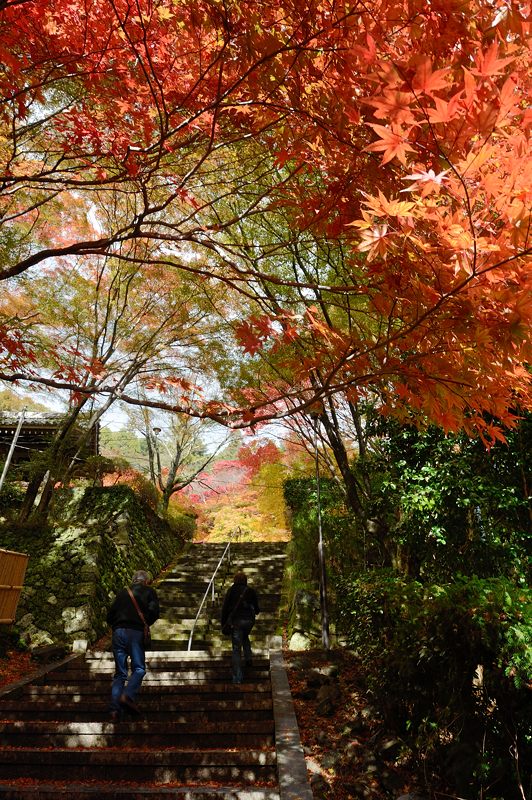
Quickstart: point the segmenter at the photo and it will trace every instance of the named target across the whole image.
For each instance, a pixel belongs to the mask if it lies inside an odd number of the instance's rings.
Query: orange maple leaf
[[[430,122],[434,124],[441,123],[446,123],[454,119],[458,116],[461,109],[460,102],[463,94],[462,90],[451,97],[448,102],[438,97],[434,97],[435,108],[428,108],[428,114]]]
[[[412,99],[411,93],[386,89],[382,95],[364,100],[364,103],[375,107],[375,117],[392,121],[398,124],[406,123],[411,124],[415,121],[412,111],[409,106]]]
[[[375,225],[361,232],[361,239],[357,249],[362,252],[367,252],[368,262],[379,256],[386,259],[390,242],[387,238],[388,230],[388,226],[384,224],[382,225]]]
[[[507,117],[517,112],[518,95],[516,91],[517,83],[515,75],[510,75],[501,89],[499,97],[500,105],[498,119],[498,124],[507,121]]]
[[[446,88],[447,82],[446,78],[450,71],[450,68],[439,69],[433,72],[431,59],[427,56],[423,56],[419,64],[415,75],[412,81],[412,88],[423,92],[426,94],[431,94],[441,89]]]
[[[413,173],[401,180],[406,180],[413,181],[412,185],[400,191],[403,192],[418,191],[423,198],[433,192],[439,194],[443,182],[449,170],[445,170],[437,174],[431,169],[425,172]]]
[[[252,326],[246,321],[241,321],[235,328],[235,332],[238,340],[244,351],[252,355],[256,354],[263,346],[264,342],[261,336],[257,334]]]
[[[403,132],[399,126],[393,124],[389,127],[369,123],[369,124],[380,137],[379,140],[365,148],[366,151],[383,151],[383,156],[382,163],[384,164],[396,157],[402,164],[406,165],[406,155],[407,151],[414,152],[414,148],[411,147],[407,138],[409,132]]]
[[[376,45],[375,41],[371,35],[367,32],[366,37],[367,49],[360,45],[354,45],[350,51],[358,56],[368,65],[374,63],[377,53]]]
[[[393,199],[389,201],[379,189],[378,197],[366,195],[367,199],[363,204],[377,216],[405,216],[409,214],[415,206],[415,202]]]
[[[514,61],[514,57],[507,57],[500,59],[497,58],[498,52],[498,44],[495,40],[485,53],[479,53],[475,60],[477,67],[470,70],[473,74],[484,78],[496,76],[501,74],[505,66]]]

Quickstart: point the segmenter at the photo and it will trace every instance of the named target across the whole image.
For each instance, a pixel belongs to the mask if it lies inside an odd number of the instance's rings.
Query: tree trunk
[[[150,479],[154,486],[157,486],[157,478],[155,468],[155,453],[154,448],[151,437],[151,435],[148,430],[146,433],[146,441],[148,453],[149,469],[150,475]]]
[[[46,472],[43,472],[33,477],[28,484],[22,506],[19,512],[18,521],[22,523],[28,519],[33,510],[34,504],[37,497]]]
[[[65,442],[77,419],[86,401],[82,401],[80,405],[71,410],[64,419],[62,424],[58,429],[48,451],[48,466],[43,467],[35,477],[29,483],[19,517],[19,522],[25,522],[35,513],[42,515],[46,514],[53,493],[47,489],[49,482],[53,486],[64,467],[64,461],[62,454]],[[41,485],[49,470],[49,475],[46,485],[40,500],[38,509],[34,510],[34,503]]]
[[[365,517],[363,504],[361,500],[357,481],[350,467],[347,452],[343,443],[333,422],[325,411],[320,416],[320,420],[323,425],[327,435],[328,440],[344,482],[348,505],[354,513],[361,518]]]
[[[169,502],[172,495],[176,489],[176,484],[175,479],[179,468],[181,464],[182,454],[182,447],[178,444],[176,444],[176,452],[172,460],[162,494],[161,503],[164,512],[168,509]]]
[[[350,466],[347,452],[339,431],[339,427],[333,410],[330,417],[325,408],[320,417],[336,462],[344,483],[348,506],[355,515],[363,533],[364,543],[363,547],[364,551],[363,561],[366,565],[367,540],[371,540],[378,547],[382,557],[391,564],[389,534],[388,526],[382,520],[369,517],[367,512],[368,502],[367,492],[358,480]]]
[[[48,472],[37,507],[34,512],[36,517],[44,517],[48,510],[52,496],[53,488],[56,482],[50,472]]]

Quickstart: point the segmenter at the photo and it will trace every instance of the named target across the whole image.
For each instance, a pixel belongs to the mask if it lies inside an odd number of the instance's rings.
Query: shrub
[[[160,499],[160,493],[154,484],[140,473],[137,473],[130,484],[133,490],[141,502],[145,504],[155,511],[158,507]]]
[[[178,533],[184,542],[192,541],[196,528],[196,515],[191,511],[173,504],[170,504],[164,515],[165,520],[174,532]]]
[[[21,652],[27,649],[21,638],[18,629],[14,626],[2,625],[0,628],[0,659],[5,658],[10,651],[17,651]]]
[[[452,584],[428,585],[398,577],[390,571],[381,570],[343,581],[339,594],[341,613],[349,644],[357,651],[366,674],[368,686],[387,722],[426,747],[428,734],[432,737],[431,745],[441,759],[444,750],[455,753],[458,745],[473,746],[475,756],[469,755],[467,766],[459,770],[456,789],[465,794],[477,791],[484,781],[517,787],[516,761],[507,754],[517,751],[523,760],[530,758],[532,703],[527,682],[532,671],[532,592],[515,586],[505,579],[486,579],[459,577]],[[509,792],[503,796],[509,800],[514,795]]]
[[[159,505],[161,496],[159,491],[155,485],[147,478],[129,465],[127,461],[118,458],[112,460],[115,466],[115,472],[107,471],[103,481],[104,486],[127,485],[133,490],[141,502],[148,506],[153,510],[157,510]]]
[[[0,512],[4,511],[8,512],[15,508],[19,508],[22,503],[24,498],[25,492],[24,488],[14,483],[6,483],[2,488],[0,495]],[[0,465],[0,474],[1,472],[1,463]]]

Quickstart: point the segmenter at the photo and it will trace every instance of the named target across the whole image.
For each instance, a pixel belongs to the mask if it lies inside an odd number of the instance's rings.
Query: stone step
[[[155,622],[152,626],[152,630],[158,627],[175,625],[176,623],[181,627],[185,626],[191,629],[197,615],[190,612],[186,612],[191,615],[184,618],[176,618],[168,608],[167,611],[162,611],[160,619]],[[255,630],[260,627],[269,629],[277,623],[279,616],[277,612],[273,610],[265,609],[255,618]],[[215,629],[220,626],[221,611],[213,615],[203,614],[197,618],[196,626],[207,622]]]
[[[189,663],[192,670],[196,661],[221,662],[231,664],[231,641],[227,635],[223,639],[224,645],[223,650],[217,650],[210,647],[203,650],[198,649],[190,650],[184,649],[178,650],[174,647],[168,647],[169,642],[163,642],[164,647],[152,647],[146,654],[146,663],[151,664],[154,659],[158,661],[162,660],[172,662],[176,661],[180,663]],[[260,647],[252,640],[253,654],[253,661],[260,667],[268,663],[269,647]],[[105,659],[103,663],[107,663],[106,659],[113,664],[113,653],[109,650],[95,656],[89,653],[87,658],[97,671],[97,664],[100,657]],[[156,644],[157,640],[152,640],[152,644]],[[72,665],[79,662],[71,661]]]
[[[184,609],[187,614],[194,609],[194,617],[199,609],[200,602],[203,600],[204,593],[195,592],[193,598],[189,592],[182,591],[177,585],[169,588],[157,588],[161,608],[163,609],[169,606]],[[276,587],[269,584],[267,589],[258,587],[259,599],[259,604],[262,610],[271,610],[276,609],[281,595],[281,587]],[[202,612],[206,614],[213,611],[219,613],[228,586],[215,594],[214,603],[210,594],[204,602]]]
[[[285,562],[285,555],[275,560],[266,554],[259,555],[249,559],[245,565],[235,565],[227,568],[227,564],[218,570],[214,578],[215,585],[232,579],[235,572],[244,569],[249,581],[255,583],[257,579],[263,581],[266,575],[276,578],[280,578]],[[217,564],[212,564],[208,567],[202,566],[188,565],[183,568],[175,568],[167,572],[153,583],[156,587],[160,586],[169,581],[187,580],[198,583],[202,582],[206,584],[210,583]]]
[[[0,799],[5,800],[59,800],[86,800],[90,797],[99,800],[152,800],[280,800],[278,791],[266,787],[258,788],[240,789],[235,786],[226,786],[212,787],[197,785],[180,785],[175,786],[131,785],[123,781],[119,784],[113,783],[93,782],[89,785],[55,780],[52,785],[47,778],[46,783],[39,782],[29,786],[25,778],[18,786],[16,780],[5,783],[0,782]]]
[[[209,587],[209,580],[200,581],[191,579],[181,576],[170,577],[154,585],[159,595],[164,595],[168,592],[177,595],[187,605],[198,602],[197,595],[200,595],[200,600],[206,594],[205,602],[212,602],[212,585]],[[225,583],[225,579],[221,579],[215,582],[214,595],[216,599],[223,591],[223,586]],[[193,599],[189,596],[193,594]],[[207,589],[210,589],[207,595]]]
[[[163,640],[156,637],[152,639],[151,646],[148,653],[157,652],[173,653],[178,652],[192,654],[204,652],[209,654],[210,658],[216,658],[222,656],[231,650],[231,641],[228,636],[220,635],[218,644],[214,645],[213,642],[194,637],[193,640],[193,650],[188,651],[188,636],[186,640]],[[271,647],[271,641],[274,637],[278,638],[276,634],[272,633],[257,639],[253,630],[251,637],[253,654],[262,655],[267,655]]]
[[[160,670],[147,672],[142,685],[144,687],[159,683],[170,687],[185,683],[209,683],[213,684],[223,682],[224,675],[230,679],[230,667],[224,671],[220,670],[200,669],[177,672]],[[113,672],[109,672],[108,676],[86,672],[75,671],[71,674],[63,673],[53,676],[44,676],[36,681],[36,685],[46,685],[53,681],[53,685],[58,686],[62,683],[75,686],[80,686],[84,683],[102,682],[106,681],[110,686]],[[250,670],[248,674],[250,680],[257,682],[261,676]]]
[[[156,589],[159,597],[161,607],[164,608],[165,604],[169,604],[173,607],[177,607],[185,609],[190,609],[195,608],[197,613],[199,605],[197,598],[191,599],[188,594],[182,591],[178,585]],[[259,603],[260,607],[266,609],[267,607],[276,608],[281,595],[281,588],[268,583],[268,586],[258,590],[259,592]],[[215,598],[213,603],[212,595],[208,595],[204,603],[202,613],[206,613],[209,610],[219,610],[224,596],[227,589],[231,584],[225,584],[227,585],[215,594]]]
[[[271,707],[262,711],[254,710],[244,710],[237,712],[224,709],[217,711],[192,711],[151,709],[144,701],[138,700],[141,711],[140,719],[151,720],[156,715],[158,722],[174,722],[186,725],[198,725],[204,722],[233,721],[238,722],[261,721],[269,719],[272,713]],[[92,708],[74,710],[70,707],[65,709],[57,708],[53,710],[49,708],[44,710],[24,707],[10,711],[2,710],[1,716],[4,721],[37,721],[86,722],[93,722],[104,723],[109,722],[109,700],[101,702]]]
[[[181,691],[164,693],[160,691],[141,691],[139,701],[144,709],[156,712],[178,712],[190,710],[206,712],[224,710],[231,714],[243,711],[260,711],[272,708],[272,699],[268,691],[242,694],[241,688],[247,684],[231,685],[232,692],[218,692],[202,692],[200,699],[194,687],[190,687],[188,692],[183,691],[184,687],[180,687]],[[62,693],[54,697],[52,710],[69,709],[74,712],[80,708],[92,708],[107,707],[110,695],[109,686],[105,692],[76,692],[70,697]],[[52,692],[35,695],[28,694],[15,697],[10,696],[0,702],[1,714],[17,709],[34,708],[37,716],[39,712],[50,708]]]
[[[242,551],[237,553],[233,550],[230,563],[226,553],[221,563],[221,552],[210,554],[200,553],[195,547],[190,553],[170,566],[160,577],[164,578],[167,574],[179,574],[183,571],[193,574],[197,577],[210,577],[217,567],[217,575],[232,574],[236,571],[242,569],[246,570],[253,567],[256,561],[266,560],[269,566],[285,560],[287,555],[283,552],[275,553],[256,550],[253,554],[250,550],[246,553]],[[247,565],[242,564],[242,557],[247,558]]]
[[[186,652],[188,651],[175,652],[157,651],[149,650],[146,654],[146,661],[151,670],[163,667],[168,670],[177,669],[175,670],[209,667],[213,668],[217,667],[224,668],[231,665],[231,659],[229,655],[222,657],[214,658],[204,651]],[[88,654],[85,659],[72,661],[54,672],[66,672],[79,669],[97,670],[101,668],[114,667],[114,658],[112,652],[103,652],[97,655]],[[253,662],[256,669],[269,670],[269,660],[262,656],[256,656]]]
[[[202,632],[205,636],[215,635],[221,632],[221,626],[218,619],[210,620],[200,618],[194,626],[194,619],[188,619],[184,621],[175,620],[168,617],[163,617],[151,626],[152,638],[160,638],[161,634],[173,635],[188,633],[194,628],[194,634]],[[280,623],[277,617],[273,615],[262,615],[256,621],[251,634],[251,638],[260,634],[266,635]]]
[[[192,623],[196,618],[199,606],[191,606],[187,608],[180,606],[166,598],[160,597],[160,608],[161,618],[168,619],[178,619],[183,623],[188,619]],[[257,621],[265,617],[276,618],[278,614],[279,597],[276,598],[269,596],[266,599],[261,593],[260,598],[260,613],[257,617]],[[213,609],[210,605],[203,608],[198,620],[213,618],[218,621],[221,614],[221,604]]]
[[[143,747],[149,750],[168,747],[170,741],[173,747],[189,749],[236,748],[266,748],[274,745],[274,720],[257,720],[242,722],[206,722],[184,724],[172,721],[155,722],[142,719],[137,721],[110,722],[32,721],[14,721],[0,722],[0,748],[86,748]]]
[[[199,662],[227,665],[231,663],[230,652],[222,653],[214,653],[209,650],[199,650],[189,651],[185,649],[180,651],[173,649],[169,650],[165,648],[160,649],[150,648],[146,654],[147,663],[164,664],[185,664],[189,663],[192,667]],[[113,653],[109,650],[94,652],[88,652],[85,658],[80,660],[75,659],[62,667],[63,672],[71,667],[76,668],[81,664],[88,663],[91,667],[96,669],[99,663],[105,664],[113,663]],[[258,666],[269,666],[269,650],[253,648],[254,660]]]
[[[139,699],[139,706],[141,710],[141,718],[151,720],[155,714],[158,722],[175,722],[185,725],[198,725],[203,722],[231,721],[244,722],[270,719],[272,712],[271,707],[262,711],[254,710],[231,711],[224,709],[217,711],[197,711],[191,710],[187,712],[177,708],[173,710],[157,709],[153,710],[143,701]],[[41,721],[82,722],[99,722],[104,723],[109,721],[109,704],[108,700],[86,709],[80,708],[74,710],[70,707],[64,709],[58,708],[44,710],[24,707],[10,711],[2,709],[1,716],[3,720]]]
[[[202,703],[206,700],[220,700],[224,699],[233,702],[244,699],[247,704],[251,696],[255,700],[271,697],[271,687],[265,683],[256,684],[251,682],[235,685],[230,682],[206,684],[193,682],[170,686],[160,683],[147,684],[143,683],[139,701],[142,705],[152,698],[161,698],[168,703],[195,698],[197,703]],[[59,699],[66,696],[71,697],[73,703],[82,702],[86,697],[95,700],[99,698],[109,698],[111,685],[110,681],[92,681],[85,684],[73,685],[66,684],[32,685],[10,695],[18,698],[31,699],[46,699],[54,703]]]
[[[231,638],[221,632],[221,628],[218,625],[209,629],[194,631],[193,638],[194,648],[206,650],[216,655],[231,648]],[[176,636],[171,636],[171,631],[161,628],[156,631],[156,635],[152,639],[152,643],[162,642],[160,646],[156,644],[156,649],[187,650],[190,631],[176,631]],[[280,621],[275,621],[275,623],[269,626],[258,625],[253,628],[250,638],[253,651],[257,649],[264,651],[271,647],[270,640],[281,627]]]
[[[181,674],[190,674],[195,672],[203,674],[224,674],[231,666],[230,661],[223,662],[198,660],[166,663],[161,659],[150,659],[149,652],[146,654],[147,676],[162,673],[172,676],[172,680],[178,680]],[[57,679],[77,679],[86,680],[98,676],[103,677],[114,674],[114,665],[112,661],[95,664],[83,665],[54,673]],[[253,664],[253,669],[257,676],[267,677],[269,670],[269,664],[262,661],[255,660]],[[45,682],[48,676],[44,675],[36,681]]]
[[[271,699],[249,701],[245,704],[241,701],[228,701],[212,698],[204,699],[199,707],[197,698],[182,698],[169,700],[165,697],[155,697],[144,695],[139,698],[139,705],[144,716],[159,721],[174,721],[182,723],[192,722],[197,723],[198,719],[210,721],[229,719],[239,721],[270,718],[272,711]],[[17,699],[0,702],[0,718],[4,720],[36,720],[109,721],[109,694],[97,696],[90,695],[75,701],[59,697],[50,705],[50,698]]]
[[[188,749],[126,749],[115,748],[103,750],[89,750],[57,747],[52,750],[28,748],[0,752],[0,780],[14,778],[23,771],[26,779],[38,778],[45,772],[48,780],[60,779],[122,781],[156,781],[159,785],[181,781],[227,782],[244,780],[249,783],[262,782],[274,782],[276,777],[276,766],[275,751],[251,749],[195,751]]]
[[[210,627],[194,628],[192,640],[197,648],[210,651],[213,656],[221,654],[231,648],[231,641],[230,636],[223,633],[218,623]],[[180,630],[178,626],[169,625],[160,627],[155,629],[152,641],[161,642],[161,646],[157,645],[156,649],[170,649],[175,650],[174,643],[181,646],[176,649],[187,650],[191,631],[187,628]],[[252,650],[258,649],[265,650],[270,646],[270,638],[276,631],[281,629],[281,623],[277,620],[269,625],[257,624],[253,629],[250,635]],[[169,648],[168,644],[173,645]]]
[[[222,651],[230,652],[231,648],[231,641],[229,637],[222,634],[217,634],[211,633],[208,639],[193,637],[192,644],[192,651],[211,650],[214,656],[219,654]],[[165,650],[169,652],[187,650],[189,635],[185,638],[173,638],[166,639],[161,637],[151,641],[156,645],[158,650]],[[259,651],[264,653],[271,645],[271,641],[278,637],[273,634],[265,634],[261,636],[257,636],[252,632],[251,639],[252,649],[254,654]]]

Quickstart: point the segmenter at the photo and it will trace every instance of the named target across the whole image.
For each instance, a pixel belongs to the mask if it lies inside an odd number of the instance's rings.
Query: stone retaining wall
[[[30,557],[24,587],[18,609],[16,624],[23,640],[31,649],[61,641],[76,650],[83,650],[106,631],[106,611],[115,592],[128,583],[133,572],[141,567],[156,575],[174,559],[192,537],[194,520],[184,516],[175,530],[140,501],[129,486],[122,485],[114,487],[93,487],[80,490],[70,490],[62,494],[54,520],[45,528],[32,527],[0,529],[0,542],[2,546],[28,553]]]

